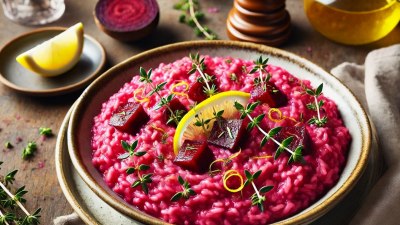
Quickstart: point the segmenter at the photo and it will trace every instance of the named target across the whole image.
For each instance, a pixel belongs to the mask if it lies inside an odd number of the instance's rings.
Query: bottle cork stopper
[[[228,16],[227,23],[227,32],[229,39],[252,42],[264,44],[272,46],[278,46],[284,43],[289,38],[291,31],[290,15],[285,8],[285,0],[234,0],[234,5]]]

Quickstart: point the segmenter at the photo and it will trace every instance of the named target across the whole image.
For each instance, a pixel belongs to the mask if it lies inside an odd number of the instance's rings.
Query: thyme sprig
[[[314,103],[311,103],[307,104],[307,108],[311,110],[313,110],[317,112],[317,117],[313,116],[308,122],[310,124],[314,124],[319,127],[322,127],[327,123],[328,119],[326,116],[322,117],[321,118],[320,110],[324,104],[324,101],[322,100],[318,101],[318,97],[322,94],[323,87],[323,83],[321,83],[317,88],[315,91],[311,89],[306,88],[306,93],[314,98]]]
[[[201,25],[199,21],[201,21],[204,17],[204,13],[202,13],[199,9],[199,4],[198,0],[181,0],[180,2],[174,5],[174,9],[183,11],[179,18],[179,22],[184,23],[188,25],[193,28],[196,35],[199,36],[203,36],[208,40],[213,40],[217,39],[217,38],[216,34],[211,31],[208,27],[204,26]]]
[[[267,132],[263,130],[260,126],[261,122],[265,116],[265,114],[260,114],[254,118],[251,114],[259,104],[259,102],[248,103],[245,107],[239,103],[240,102],[235,101],[234,106],[241,114],[241,119],[248,117],[250,121],[247,127],[248,131],[256,127],[264,136],[260,144],[262,148],[270,139],[279,146],[278,147],[275,153],[274,159],[276,159],[280,156],[282,152],[286,150],[291,155],[288,160],[288,164],[295,162],[299,162],[303,161],[302,150],[304,146],[298,145],[295,150],[288,149],[288,147],[294,139],[292,135],[288,137],[281,142],[280,142],[273,137],[278,134],[282,127],[276,127],[271,129]]]
[[[252,74],[258,72],[258,78],[257,76],[254,80],[254,83],[256,86],[261,85],[261,86],[265,92],[266,88],[266,84],[270,79],[271,76],[270,75],[266,70],[267,65],[269,58],[263,59],[261,55],[260,57],[255,60],[254,63],[255,65],[249,73]],[[267,75],[268,76],[264,77],[264,73],[267,73]]]
[[[213,108],[213,117],[207,119],[201,118],[199,114],[195,114],[195,122],[192,124],[195,126],[200,127],[203,129],[204,133],[207,133],[207,130],[210,128],[209,123],[213,120],[219,121],[219,120],[223,118],[222,116],[224,112],[224,110],[216,111],[214,107]]]
[[[139,70],[140,74],[140,78],[139,80],[147,85],[151,85],[149,86],[153,89],[148,93],[148,97],[154,94],[156,94],[160,97],[160,101],[154,109],[155,110],[157,110],[165,106],[170,113],[170,115],[167,121],[167,125],[173,122],[177,125],[184,115],[185,112],[181,110],[172,110],[172,109],[169,105],[169,104],[175,96],[174,94],[169,94],[168,96],[164,97],[159,92],[163,89],[167,82],[163,82],[154,86],[153,81],[151,78],[152,73],[152,69],[149,69],[146,73],[146,70],[142,67],[141,66]]]
[[[0,225],[9,225],[13,224],[24,225],[36,225],[40,224],[39,218],[41,217],[40,214],[41,209],[39,207],[34,213],[30,214],[23,204],[27,200],[22,197],[28,192],[25,189],[25,185],[17,189],[14,194],[6,187],[14,182],[15,178],[16,173],[17,175],[17,170],[14,170],[6,175],[0,183]],[[21,217],[17,214],[15,210],[18,207],[26,216]],[[0,166],[1,164],[4,162],[0,162]]]
[[[244,171],[244,172],[247,179],[246,180],[244,183],[244,186],[251,184],[253,188],[255,191],[255,193],[251,196],[252,204],[254,207],[256,205],[262,213],[264,210],[264,206],[263,204],[266,200],[265,193],[266,193],[273,189],[273,186],[263,186],[262,188],[258,189],[254,183],[254,180],[258,178],[262,172],[261,170],[256,171],[254,174],[253,174],[247,170]]]
[[[196,195],[196,193],[193,189],[192,191],[190,184],[186,181],[179,175],[178,176],[178,181],[182,187],[183,191],[177,193],[171,197],[171,201],[177,201],[183,198],[185,199],[189,199],[191,195],[192,196]]]
[[[200,76],[199,80],[203,83],[205,84],[203,92],[209,97],[210,97],[217,93],[217,88],[215,84],[213,83],[214,77],[204,72],[206,68],[204,61],[205,57],[201,58],[200,57],[199,53],[194,54],[190,53],[189,56],[192,62],[192,68],[188,73],[188,74],[192,74],[196,72],[197,71],[200,75]]]
[[[133,167],[129,167],[129,168],[125,170],[128,175],[137,172],[137,175],[138,179],[132,183],[131,187],[134,188],[140,185],[142,189],[145,194],[148,194],[148,184],[152,182],[152,173],[146,174],[141,174],[146,170],[150,169],[150,166],[146,164],[139,164],[141,165],[136,165]],[[127,152],[119,156],[118,159],[125,159],[132,156],[140,157],[146,154],[148,152],[144,151],[137,151],[136,149],[138,144],[137,140],[132,143],[133,144],[129,144],[125,141],[123,140],[122,139],[121,144],[123,148]]]

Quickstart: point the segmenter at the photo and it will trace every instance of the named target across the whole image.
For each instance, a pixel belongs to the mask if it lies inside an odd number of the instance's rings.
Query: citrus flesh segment
[[[222,117],[226,119],[237,119],[240,115],[234,106],[234,102],[236,101],[243,105],[245,105],[249,102],[250,94],[245,92],[239,91],[227,91],[215,95],[205,100],[191,109],[181,120],[176,129],[174,137],[173,144],[174,153],[177,154],[182,144],[186,140],[198,140],[207,137],[212,128],[213,124],[215,120],[211,120],[204,128],[193,125],[196,121],[196,115],[198,115],[198,118],[206,120],[214,117],[213,112],[217,112],[221,110],[224,110]]]
[[[78,23],[58,35],[27,51],[16,57],[17,62],[27,69],[33,72],[46,77],[57,76],[71,69],[79,60],[82,52],[83,44],[83,36],[84,32],[82,23]]]

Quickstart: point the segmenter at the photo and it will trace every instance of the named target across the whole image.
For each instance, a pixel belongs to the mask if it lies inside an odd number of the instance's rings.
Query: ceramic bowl
[[[154,49],[134,56],[107,71],[92,83],[77,100],[76,107],[72,112],[67,134],[68,146],[72,162],[80,176],[95,193],[112,207],[124,214],[138,221],[148,224],[167,224],[160,220],[141,212],[127,203],[110,189],[103,180],[102,176],[92,164],[91,135],[91,129],[93,125],[93,118],[100,113],[102,103],[108,100],[110,96],[118,91],[124,83],[130,81],[133,75],[138,73],[140,65],[146,68],[153,68],[164,62],[172,62],[189,54],[198,52],[214,56],[230,56],[249,60],[253,60],[260,55],[269,57],[269,63],[282,67],[299,78],[310,80],[314,87],[324,82],[324,95],[336,101],[346,126],[349,130],[352,137],[347,163],[336,185],[329,190],[324,196],[309,207],[287,219],[277,222],[279,224],[307,224],[322,216],[331,209],[349,193],[365,170],[372,140],[371,126],[368,117],[359,102],[349,89],[333,76],[318,66],[294,54],[281,50],[261,45],[229,41],[193,41],[174,44]]]

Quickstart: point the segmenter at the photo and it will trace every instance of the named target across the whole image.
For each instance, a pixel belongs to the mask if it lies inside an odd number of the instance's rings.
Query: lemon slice
[[[57,76],[69,70],[79,61],[83,46],[83,23],[78,23],[51,39],[17,56],[16,60],[25,68],[45,77]]]
[[[237,101],[243,105],[247,104],[250,98],[250,94],[245,92],[237,91],[227,91],[215,95],[203,101],[192,109],[183,117],[178,125],[174,136],[173,145],[174,153],[177,154],[182,144],[185,140],[195,140],[204,135],[207,135],[211,130],[214,120],[211,121],[205,131],[200,127],[193,125],[196,121],[195,115],[199,115],[199,118],[206,120],[206,119],[213,118],[213,112],[216,111],[224,110],[222,117],[226,119],[239,118],[239,113],[234,106],[234,102]]]

